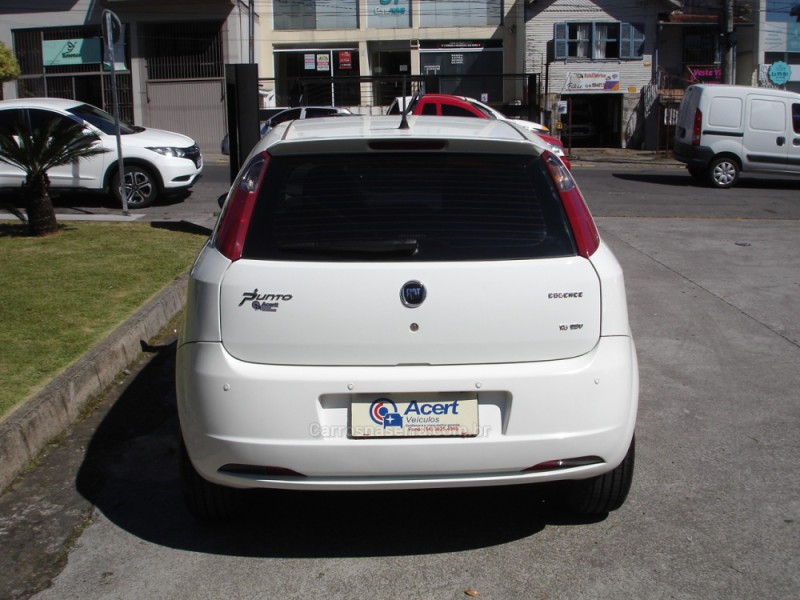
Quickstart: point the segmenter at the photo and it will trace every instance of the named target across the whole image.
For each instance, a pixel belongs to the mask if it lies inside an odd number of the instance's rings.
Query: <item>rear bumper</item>
[[[673,154],[675,159],[686,164],[691,168],[695,168],[704,170],[707,168],[714,156],[714,152],[710,147],[702,146],[695,146],[682,142],[676,141],[673,150]]]
[[[638,403],[638,370],[634,345],[630,337],[604,337],[590,353],[573,359],[537,363],[449,366],[359,367],[313,367],[257,365],[232,359],[219,343],[190,343],[178,349],[177,392],[181,428],[192,463],[205,479],[228,486],[297,489],[400,489],[494,485],[586,478],[609,471],[621,463],[633,435]],[[478,393],[480,434],[471,438],[352,439],[348,437],[349,408],[352,395],[427,392],[471,391]],[[600,458],[595,464],[547,471],[524,471],[541,462],[589,456]],[[264,467],[290,470],[303,476],[266,473]]]

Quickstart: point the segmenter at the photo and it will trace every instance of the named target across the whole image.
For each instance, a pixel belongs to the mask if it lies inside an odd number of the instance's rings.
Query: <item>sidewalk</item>
[[[168,286],[80,360],[52,381],[25,404],[0,423],[0,494],[43,449],[75,420],[90,400],[102,392],[130,365],[140,358],[143,348],[182,310],[185,300],[187,274],[183,274]],[[609,148],[573,148],[570,157],[573,166],[584,167],[607,164],[635,166],[680,167],[680,163],[664,152]],[[59,221],[74,220],[140,220],[139,216],[103,215],[72,215],[58,215]],[[210,230],[215,219],[208,216],[195,224]],[[0,220],[17,218],[9,213],[0,211]]]
[[[682,164],[673,158],[671,153],[664,150],[654,151],[617,148],[572,148],[571,153],[568,153],[568,157],[572,164],[578,166],[590,166],[594,164],[610,164],[640,166],[648,165],[681,167]]]

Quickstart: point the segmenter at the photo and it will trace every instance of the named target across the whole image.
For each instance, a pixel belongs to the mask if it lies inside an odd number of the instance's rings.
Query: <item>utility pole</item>
[[[255,14],[254,0],[249,0],[248,15],[249,50],[249,63],[252,64],[255,62],[254,40],[255,24],[254,26]]]
[[[116,14],[107,9],[103,11],[101,24],[106,44],[106,50],[109,61],[115,129],[118,161],[119,189],[122,206],[122,214],[127,216],[129,212],[128,207],[128,195],[125,176],[124,161],[122,151],[119,118],[119,105],[115,66],[115,56],[114,45],[122,34],[122,24]]]
[[[730,84],[735,83],[735,63],[736,33],[734,30],[734,0],[723,0],[723,6],[722,33],[721,37],[723,45],[722,61],[723,65],[723,83]]]

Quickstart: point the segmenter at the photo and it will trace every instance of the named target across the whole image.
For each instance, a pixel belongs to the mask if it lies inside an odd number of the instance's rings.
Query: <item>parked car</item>
[[[264,136],[270,128],[280,123],[291,120],[315,118],[346,115],[354,115],[349,109],[340,107],[328,106],[304,106],[291,108],[278,112],[268,119],[260,123],[260,137]],[[229,137],[226,133],[221,143],[221,150],[223,154],[230,155]]]
[[[564,161],[567,166],[572,168],[564,152],[562,142],[558,139],[549,135],[547,127],[531,121],[510,118],[489,106],[472,98],[445,94],[425,94],[421,96],[408,96],[396,98],[387,111],[388,115],[402,114],[405,110],[408,114],[434,116],[448,116],[471,117],[487,119],[507,120],[538,135],[549,145],[551,150]]]
[[[389,115],[402,113],[405,106],[410,106],[409,113],[417,115],[458,116],[476,116],[482,118],[490,118],[502,120],[510,120],[529,130],[539,133],[548,133],[549,129],[544,125],[526,120],[508,117],[501,112],[484,103],[469,97],[445,94],[425,94],[418,97],[410,96],[396,98],[387,111]]]
[[[54,119],[58,119],[65,126],[78,123],[97,136],[97,143],[110,151],[105,153],[51,169],[48,173],[52,190],[84,190],[111,193],[120,202],[118,159],[115,121],[113,116],[96,107],[79,101],[56,98],[27,98],[0,101],[0,131],[12,134],[14,125],[35,129]],[[185,135],[162,130],[135,126],[120,120],[121,143],[128,203],[129,208],[143,208],[151,205],[162,195],[186,190],[193,184],[204,168],[202,155],[196,142]],[[16,167],[0,162],[0,188],[18,188],[24,179],[24,173]]]
[[[696,84],[686,89],[679,111],[673,150],[675,158],[687,165],[689,173],[697,179],[717,188],[729,188],[737,183],[740,172],[767,172],[799,175],[800,171],[800,94],[777,89],[742,86]]]
[[[486,486],[564,481],[567,506],[579,514],[605,513],[622,505],[630,487],[634,463],[634,432],[638,400],[638,370],[620,265],[601,237],[569,169],[534,135],[499,119],[409,117],[406,129],[397,116],[291,122],[278,125],[259,142],[234,181],[213,233],[191,269],[185,321],[177,348],[176,387],[181,434],[182,488],[190,511],[201,520],[238,515],[243,488],[310,490],[384,490]]]

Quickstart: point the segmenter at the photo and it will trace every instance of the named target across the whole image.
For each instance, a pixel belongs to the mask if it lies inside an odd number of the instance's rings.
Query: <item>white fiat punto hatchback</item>
[[[605,513],[621,506],[629,492],[634,466],[634,434],[638,401],[638,366],[629,324],[622,270],[602,239],[571,173],[535,136],[507,121],[452,118],[391,116],[359,119],[319,119],[279,125],[256,145],[231,188],[214,231],[191,269],[185,322],[178,345],[177,394],[181,427],[183,488],[190,512],[204,520],[236,515],[243,489],[371,490],[482,486],[565,481],[565,506],[579,514]]]

